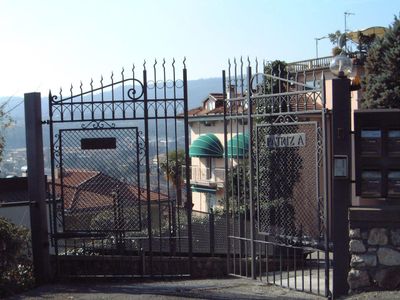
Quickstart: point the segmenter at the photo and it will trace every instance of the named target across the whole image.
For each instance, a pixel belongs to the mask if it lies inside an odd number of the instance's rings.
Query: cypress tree
[[[394,22],[389,28],[382,38],[377,38],[368,53],[368,57],[365,67],[365,91],[363,99],[361,101],[361,108],[400,108],[400,21],[396,15]]]

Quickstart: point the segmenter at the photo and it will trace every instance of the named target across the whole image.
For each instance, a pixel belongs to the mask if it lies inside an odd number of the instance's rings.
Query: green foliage
[[[270,75],[274,76],[276,78],[271,78],[264,80],[263,85],[263,94],[280,93],[285,92],[289,89],[286,83],[278,78],[287,78],[288,76],[287,67],[287,63],[279,60],[275,60],[266,64],[264,68],[264,73]]]
[[[25,290],[32,287],[34,283],[32,259],[30,249],[30,232],[26,228],[17,226],[4,218],[0,217],[0,298]]]
[[[371,47],[368,52],[368,56],[365,67],[365,91],[363,99],[361,101],[361,108],[400,108],[400,21],[396,15],[393,25],[389,27],[389,28],[381,39],[377,38]]]
[[[342,37],[342,34],[340,30],[337,30],[336,32],[328,34],[328,37],[331,43],[336,46],[339,46],[340,42],[340,38]]]
[[[248,213],[249,211],[248,198],[249,200],[249,178],[250,174],[248,166],[241,160],[238,165],[234,166],[229,172],[228,177],[228,186],[229,208],[231,212],[240,213]]]
[[[260,202],[259,210],[261,215],[269,215],[269,226],[278,226],[281,230],[280,234],[286,236],[290,236],[295,234],[294,230],[295,226],[293,217],[295,213],[294,208],[292,202],[290,198],[276,198],[264,202]],[[268,231],[269,228],[259,228],[263,231]],[[266,224],[261,224],[261,227],[264,225]]]
[[[348,35],[345,33],[341,33],[340,29],[339,31],[338,29],[336,32],[328,34],[328,37],[333,45],[336,46],[332,49],[332,53],[335,57],[335,55],[339,55],[342,52],[347,40],[348,40]]]
[[[174,186],[182,185],[183,181],[182,174],[182,168],[185,164],[185,151],[182,149],[180,149],[176,151],[172,151],[168,153],[167,157],[160,162],[160,167],[163,172],[164,172],[166,179],[170,181]]]
[[[377,38],[375,34],[368,35],[364,35],[362,32],[358,32],[358,37],[359,41],[358,50],[360,53],[364,54],[368,53],[369,50]]]

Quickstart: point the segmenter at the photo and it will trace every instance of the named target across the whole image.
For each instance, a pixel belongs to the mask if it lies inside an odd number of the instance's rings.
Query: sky
[[[182,66],[181,62],[185,56],[189,79],[219,77],[229,58],[240,57],[262,60],[282,60],[289,62],[314,58],[316,54],[316,39],[338,30],[344,31],[344,11],[355,14],[347,16],[347,30],[356,30],[374,26],[389,26],[400,11],[400,0],[198,0],[33,0],[0,0],[0,96],[21,96],[25,93],[40,92],[46,95],[50,89],[57,90],[61,87],[69,89],[70,85],[79,86],[81,80],[87,87],[91,79],[98,83],[102,75],[108,79],[112,71],[118,75],[123,68],[131,71],[133,63],[139,71],[146,58],[148,68],[152,66],[156,58],[160,63],[164,57],[169,64],[175,57],[177,69]],[[332,46],[328,39],[321,39],[318,43],[319,57],[330,55]]]

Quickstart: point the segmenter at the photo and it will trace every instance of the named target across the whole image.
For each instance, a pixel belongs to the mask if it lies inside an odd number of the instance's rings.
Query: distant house
[[[55,194],[59,197],[63,199],[61,210],[64,216],[64,225],[66,230],[77,231],[85,230],[98,231],[123,230],[130,231],[140,231],[143,220],[146,216],[147,208],[147,191],[134,185],[109,176],[101,172],[97,171],[74,169],[64,169],[62,176],[57,176],[55,183]],[[154,220],[158,221],[158,205],[168,204],[168,195],[151,191],[150,198]]]
[[[210,93],[200,107],[193,109],[188,112],[191,143],[189,153],[191,160],[191,181],[193,210],[208,211],[209,209],[223,205],[224,193],[225,172],[224,165],[224,124],[223,120],[224,108],[224,98],[222,93]],[[228,135],[228,157],[233,160],[235,165],[247,153],[246,144],[248,146],[247,135],[233,133]],[[242,112],[244,108],[238,107],[237,112]],[[236,127],[236,120],[229,123]],[[233,142],[233,140],[240,140],[240,143]],[[245,127],[245,123],[240,125]],[[240,149],[236,148],[238,144]]]

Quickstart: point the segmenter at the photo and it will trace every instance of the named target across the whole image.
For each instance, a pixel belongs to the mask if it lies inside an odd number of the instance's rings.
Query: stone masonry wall
[[[349,214],[350,220],[350,226],[349,235],[350,239],[349,246],[349,250],[351,255],[350,268],[348,275],[348,282],[351,292],[355,291],[377,289],[384,289],[391,290],[400,288],[400,218],[396,220],[389,219],[385,219],[385,213],[378,218],[374,218],[375,212],[370,215],[366,212],[362,213],[358,212]],[[365,214],[365,218],[361,217]]]

